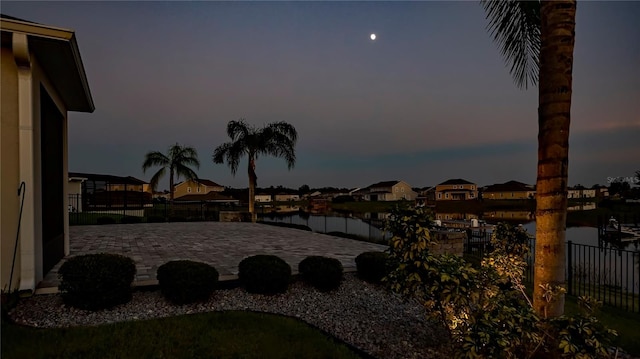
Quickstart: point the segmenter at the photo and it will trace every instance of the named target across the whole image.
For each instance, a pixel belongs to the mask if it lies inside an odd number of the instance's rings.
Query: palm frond
[[[221,164],[227,162],[227,164],[230,168],[233,175],[235,175],[239,166],[239,162],[242,157],[246,152],[245,145],[243,141],[236,141],[234,142],[228,142],[221,145],[217,147],[214,151],[212,158],[214,163]]]
[[[175,174],[177,175],[177,179],[179,179],[181,175],[183,177],[187,180],[197,180],[198,178],[197,173],[183,163],[176,163],[174,167]]]
[[[159,182],[159,181],[165,174],[167,169],[166,165],[165,167],[160,168],[151,178],[149,183],[151,188],[155,191]]]
[[[498,46],[505,61],[510,67],[510,73],[513,77],[518,87],[527,89],[529,85],[536,85],[538,80],[540,45],[540,32],[541,24],[539,0],[528,1],[510,0],[481,0],[481,4],[486,12],[486,17],[489,21],[488,29]]]
[[[251,126],[246,123],[244,119],[241,119],[237,121],[230,121],[227,126],[227,133],[230,138],[235,141],[244,137],[246,137],[251,133],[256,131]]]
[[[170,159],[166,156],[160,152],[156,151],[151,151],[145,155],[145,159],[142,166],[143,172],[146,172],[149,168],[157,166],[166,166],[170,164]]]

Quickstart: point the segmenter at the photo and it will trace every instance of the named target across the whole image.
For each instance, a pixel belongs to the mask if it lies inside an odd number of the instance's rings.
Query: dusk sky
[[[229,140],[225,132],[227,121],[243,118],[259,126],[277,120],[292,123],[299,132],[296,167],[288,172],[284,160],[261,157],[257,163],[258,186],[362,187],[384,180],[403,180],[415,187],[431,186],[451,178],[462,178],[483,185],[516,180],[533,184],[536,178],[537,146],[537,87],[520,90],[513,81],[497,47],[486,29],[485,13],[479,2],[18,2],[2,1],[1,13],[35,22],[75,30],[96,108],[93,114],[69,113],[69,171],[132,176],[148,181],[153,173],[140,170],[146,151],[164,151],[174,142],[196,147],[201,163],[198,175],[226,186],[247,187],[246,160],[234,178],[226,165],[215,165],[210,158],[215,147]],[[577,10],[569,173],[569,185],[606,184],[609,177],[633,176],[640,163],[640,2],[579,1]],[[168,188],[168,181],[162,181],[159,189]],[[378,35],[374,42],[369,37],[372,32]]]

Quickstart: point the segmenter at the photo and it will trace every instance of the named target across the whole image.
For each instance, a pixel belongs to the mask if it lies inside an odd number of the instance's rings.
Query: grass
[[[640,313],[631,312],[610,306],[603,306],[596,315],[601,322],[608,327],[617,331],[618,336],[614,341],[615,345],[622,348],[631,355],[640,356],[640,329]],[[579,308],[577,302],[577,298],[573,296],[565,296],[565,314],[574,314],[579,312]]]
[[[51,329],[37,329],[2,322],[2,344],[1,355],[2,359],[23,358],[235,358],[363,358],[360,354],[316,329],[296,319],[264,313],[230,311],[189,315],[177,317],[103,325],[95,327],[82,327]]]

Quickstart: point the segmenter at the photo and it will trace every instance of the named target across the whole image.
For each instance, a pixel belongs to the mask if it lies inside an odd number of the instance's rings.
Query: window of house
[[[438,199],[441,199],[442,197],[442,193],[438,193],[437,195]]]
[[[463,189],[464,187],[464,185],[460,185],[459,188],[459,189]]]
[[[187,192],[190,193],[191,191],[191,187],[187,187]]]
[[[475,186],[473,185],[472,184],[470,188],[472,189],[470,190],[475,190]]]
[[[401,190],[401,192],[404,192],[404,187],[402,187]]]
[[[514,197],[514,193],[512,191],[511,195],[512,199]]]
[[[200,192],[200,187],[197,187],[197,192]]]
[[[453,185],[453,189],[457,189],[457,185]]]
[[[445,198],[448,199],[449,197],[449,193],[445,193]]]
[[[474,193],[470,193],[469,198],[474,198]]]

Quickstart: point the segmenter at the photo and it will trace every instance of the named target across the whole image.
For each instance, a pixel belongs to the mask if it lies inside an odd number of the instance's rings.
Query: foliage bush
[[[141,217],[131,216],[123,216],[120,220],[121,223],[124,224],[131,224],[140,223],[142,222],[142,218]]]
[[[58,273],[60,281],[59,289],[62,293],[62,298],[66,304],[82,309],[95,310],[107,308],[126,303],[131,300],[131,287],[136,271],[135,263],[132,259],[121,255],[104,253],[75,256],[64,262]]]
[[[98,217],[97,220],[96,219],[98,225],[115,224],[116,224],[116,219],[112,217],[106,216],[102,216],[104,217]]]
[[[393,267],[390,261],[388,253],[371,251],[362,253],[355,258],[356,265],[358,276],[365,281],[372,283],[381,283],[384,277],[388,275],[392,271]]]
[[[321,256],[308,256],[298,264],[298,270],[303,280],[321,291],[328,291],[336,289],[340,286],[343,276],[343,267],[340,261],[334,258],[330,258]]]
[[[157,271],[157,277],[162,294],[169,300],[175,304],[184,304],[207,300],[214,291],[219,278],[219,273],[215,268],[205,263],[198,262],[187,260],[177,260],[168,262],[160,266]]]
[[[282,259],[274,255],[256,255],[243,259],[239,264],[239,271],[238,276],[241,283],[249,293],[270,294],[283,293],[287,290],[291,277],[291,267]]]
[[[602,326],[591,313],[573,317],[565,316],[551,320],[540,317],[533,309],[522,282],[527,264],[526,259],[530,249],[530,238],[524,229],[499,223],[493,234],[491,243],[494,250],[483,259],[480,268],[474,268],[462,258],[450,255],[432,255],[429,251],[429,245],[433,243],[426,228],[427,222],[424,215],[418,209],[415,213],[395,211],[390,215],[387,226],[393,234],[390,243],[390,257],[398,261],[399,265],[387,278],[392,290],[405,296],[418,299],[428,310],[428,315],[442,323],[449,333],[454,356],[464,358],[492,357],[507,358],[534,357],[540,355],[551,357],[593,358],[606,356],[609,343],[616,333]],[[550,298],[563,289],[548,285],[544,287]]]

